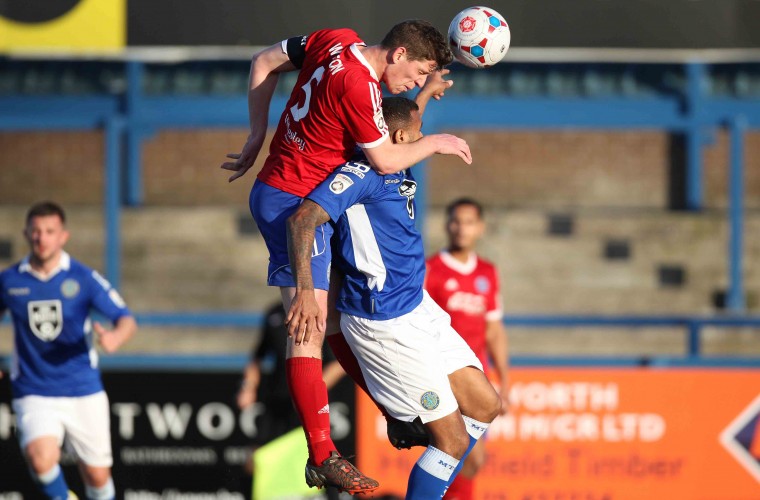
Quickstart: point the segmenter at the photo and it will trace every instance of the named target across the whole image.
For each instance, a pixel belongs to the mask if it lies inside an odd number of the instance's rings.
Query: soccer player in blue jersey
[[[47,498],[63,500],[77,497],[70,492],[60,467],[60,448],[65,438],[78,457],[88,500],[106,500],[116,498],[110,469],[112,464],[109,406],[98,368],[98,355],[93,344],[96,338],[104,352],[114,352],[135,333],[136,323],[120,295],[101,275],[70,257],[63,248],[69,238],[63,209],[57,204],[45,202],[34,205],[28,212],[24,234],[30,246],[30,253],[23,260],[0,273],[0,318],[8,309],[14,326],[14,348],[10,372],[13,397],[12,405],[16,415],[19,441],[33,477]],[[110,330],[88,319],[92,308],[113,322],[114,328]]]
[[[431,442],[410,473],[406,498],[415,500],[441,498],[461,467],[461,463],[500,411],[501,400],[485,376],[480,361],[461,337],[451,328],[449,316],[424,292],[425,258],[421,235],[415,226],[415,194],[417,185],[409,170],[387,175],[376,174],[366,161],[359,159],[340,166],[311,193],[288,222],[290,259],[297,286],[290,312],[295,322],[318,321],[313,317],[305,320],[302,311],[316,310],[310,260],[315,228],[329,221],[335,224],[333,263],[345,274],[336,305],[341,314],[341,329],[357,358],[373,399],[395,418],[407,422],[419,417],[431,436]],[[412,142],[421,137],[421,117],[416,103],[404,98],[386,98],[383,102],[383,113],[393,141]]]

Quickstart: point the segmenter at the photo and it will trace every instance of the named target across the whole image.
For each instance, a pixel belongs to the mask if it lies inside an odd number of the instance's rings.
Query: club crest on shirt
[[[480,293],[487,293],[490,288],[490,283],[487,277],[482,276],[478,276],[475,280],[474,284],[476,289]]]
[[[61,293],[64,297],[69,299],[74,297],[78,294],[80,290],[80,286],[78,282],[74,279],[66,279],[62,284],[60,289]]]
[[[340,194],[353,185],[353,181],[347,176],[343,174],[337,174],[329,186],[331,191],[336,194]]]
[[[53,341],[58,337],[62,330],[63,319],[62,314],[62,304],[60,300],[40,300],[38,301],[29,301],[28,307],[29,326],[35,336],[46,342]]]
[[[432,410],[436,409],[439,405],[440,399],[437,393],[433,391],[427,391],[421,396],[420,401],[421,405],[427,410]]]

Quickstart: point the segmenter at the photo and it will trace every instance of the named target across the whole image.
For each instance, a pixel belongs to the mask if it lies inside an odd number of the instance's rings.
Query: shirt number
[[[314,86],[318,85],[322,80],[325,70],[324,66],[319,66],[314,72],[309,80],[302,86],[305,96],[304,104],[302,106],[294,105],[289,109],[293,117],[294,121],[298,122],[299,121],[306,116],[309,110],[310,101],[312,94],[312,82],[315,82]]]

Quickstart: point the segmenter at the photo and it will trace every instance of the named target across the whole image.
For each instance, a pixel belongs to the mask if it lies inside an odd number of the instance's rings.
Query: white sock
[[[112,478],[108,478],[110,479],[104,485],[100,487],[96,487],[88,485],[85,485],[85,493],[88,500],[111,500],[115,498],[115,489],[114,484]]]
[[[480,439],[487,430],[489,426],[489,424],[481,422],[467,416],[463,415],[463,419],[465,423],[467,431],[470,436],[476,440]]]

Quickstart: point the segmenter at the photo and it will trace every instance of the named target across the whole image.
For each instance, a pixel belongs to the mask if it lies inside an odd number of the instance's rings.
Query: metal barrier
[[[740,328],[754,328],[760,336],[760,316],[699,316],[679,315],[657,316],[533,315],[507,315],[503,321],[506,327],[522,327],[534,329],[589,328],[627,328],[636,329],[664,327],[685,329],[684,356],[649,355],[631,356],[517,356],[511,357],[511,363],[520,366],[546,365],[553,366],[731,366],[760,366],[760,357],[740,356],[704,356],[702,349],[702,330],[707,327]],[[247,354],[230,354],[213,355],[195,354],[186,355],[168,354],[116,355],[103,357],[103,367],[107,369],[160,368],[168,370],[233,370],[242,369],[247,359]],[[265,320],[262,312],[155,312],[151,313],[137,313],[136,318],[140,326],[164,327],[237,328],[260,328]],[[1,320],[3,324],[10,324],[7,316]]]
[[[507,315],[504,320],[505,327],[513,326],[532,328],[575,328],[586,327],[591,328],[610,327],[638,329],[656,327],[666,327],[683,328],[686,334],[685,357],[695,359],[702,356],[701,333],[705,327],[744,327],[757,328],[760,335],[760,316],[692,316],[686,315],[646,316],[544,315]],[[228,312],[194,312],[166,313],[143,313],[137,315],[138,323],[147,326],[161,326],[227,327],[256,328],[261,326],[264,318],[262,313]]]

